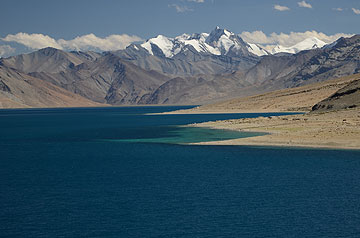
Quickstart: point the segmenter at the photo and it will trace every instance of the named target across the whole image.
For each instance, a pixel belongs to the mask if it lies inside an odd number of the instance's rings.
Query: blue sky
[[[44,45],[34,42],[43,40],[36,36],[21,35],[5,38],[9,35],[15,35],[19,33],[32,34],[37,33],[55,40],[62,39],[68,41],[78,37],[91,34],[102,39],[112,35],[121,35],[125,34],[135,38],[127,38],[120,48],[124,46],[133,40],[146,39],[162,34],[171,37],[184,33],[209,32],[216,26],[226,28],[236,33],[260,31],[268,36],[273,32],[278,34],[283,33],[314,31],[323,33],[329,36],[339,33],[354,34],[359,33],[360,13],[360,0],[309,0],[305,1],[297,0],[71,0],[1,0],[1,4],[0,45],[6,45],[16,49],[12,54],[20,50],[35,49]],[[66,47],[73,47],[81,45],[74,42],[66,44]],[[116,42],[122,38],[113,38],[111,42]],[[86,39],[84,37],[82,45]]]

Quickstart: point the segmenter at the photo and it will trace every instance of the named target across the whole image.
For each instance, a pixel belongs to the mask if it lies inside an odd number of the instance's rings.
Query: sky
[[[4,57],[24,52],[28,52],[49,46],[66,50],[93,50],[102,51],[122,49],[133,42],[140,42],[160,34],[170,37],[174,37],[186,33],[194,33],[209,32],[218,26],[232,31],[251,43],[266,44],[283,44],[289,46],[309,36],[316,36],[325,41],[331,41],[341,36],[348,36],[359,33],[360,13],[360,0],[206,0],[60,0],[1,0],[0,43],[0,56]]]

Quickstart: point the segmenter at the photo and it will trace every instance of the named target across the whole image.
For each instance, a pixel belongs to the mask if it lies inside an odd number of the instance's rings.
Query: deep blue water
[[[205,115],[169,115],[165,116],[143,115],[147,113],[174,110],[173,107],[131,107],[124,108],[56,109],[26,110],[0,110],[0,237],[360,237],[360,151],[276,148],[236,146],[196,146],[173,144],[177,142],[196,141],[197,136],[200,140],[232,138],[243,135],[225,131],[197,130],[174,127],[183,124],[212,120],[257,116],[253,114]]]

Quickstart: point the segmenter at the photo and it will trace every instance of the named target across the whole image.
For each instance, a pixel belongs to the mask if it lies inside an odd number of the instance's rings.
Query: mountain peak
[[[233,54],[235,50],[236,51],[236,55],[241,54],[248,54],[247,50],[248,44],[243,41],[240,37],[236,35],[232,32],[226,29],[223,29],[219,27],[216,27],[209,35],[206,39],[206,43],[215,48],[219,49],[222,55],[225,55],[229,53],[229,51],[234,51],[232,52]]]
[[[214,30],[210,33],[206,43],[210,43],[218,41],[222,36],[229,38],[229,37],[234,36],[235,36],[235,34],[231,32],[226,29],[223,29],[217,26]]]
[[[235,34],[230,31],[224,28],[222,28],[218,26],[216,26],[214,30],[211,32],[221,31],[226,34]]]
[[[56,54],[54,53],[59,52],[61,51],[61,50],[51,47],[45,47],[47,48],[43,48],[37,51],[46,55]]]
[[[154,55],[155,51],[154,53],[153,45],[156,45],[163,53],[166,57],[172,57],[173,55],[172,50],[174,45],[173,41],[175,41],[172,39],[162,35],[159,35],[154,38],[149,39],[140,46],[144,48],[152,55]]]

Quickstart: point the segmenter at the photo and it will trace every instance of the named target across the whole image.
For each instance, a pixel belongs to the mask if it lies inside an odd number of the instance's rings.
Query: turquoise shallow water
[[[232,139],[248,137],[264,135],[264,133],[245,132],[241,132],[228,130],[223,130],[207,128],[198,128],[194,127],[176,126],[166,128],[169,129],[168,130],[166,135],[162,137],[148,138],[125,139],[115,140],[107,140],[114,142],[153,143],[162,143],[181,144],[185,144],[203,142],[211,141],[230,140]]]
[[[360,151],[233,146],[196,146],[175,144],[183,141],[231,138],[240,135],[229,131],[216,132],[208,129],[182,128],[177,126],[204,121],[256,116],[261,114],[203,115],[176,115],[160,116],[143,114],[177,109],[172,107],[127,107],[119,108],[17,110],[0,110],[0,237],[360,237]]]

